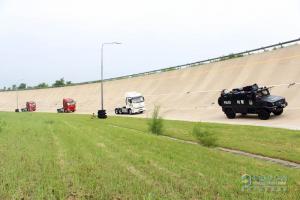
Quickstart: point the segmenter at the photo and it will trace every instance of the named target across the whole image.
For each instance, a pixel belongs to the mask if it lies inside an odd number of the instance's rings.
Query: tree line
[[[66,79],[62,78],[58,80],[57,80],[52,84],[50,85],[44,82],[37,84],[39,85],[33,86],[29,86],[25,83],[21,83],[18,85],[15,84],[10,87],[3,87],[0,91],[13,91],[17,90],[34,89],[39,89],[53,87],[61,87],[70,85],[73,83],[70,81],[66,81],[64,80]]]

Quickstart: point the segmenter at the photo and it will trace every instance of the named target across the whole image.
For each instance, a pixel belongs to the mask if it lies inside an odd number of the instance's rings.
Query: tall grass
[[[159,106],[155,106],[152,114],[152,118],[149,120],[148,124],[148,128],[149,132],[151,132],[153,134],[159,135],[163,134],[163,118],[159,116],[160,107]]]
[[[0,119],[0,134],[2,132],[4,127],[6,124],[6,122]]]
[[[6,123],[0,137],[0,199],[65,199],[95,199],[99,200],[116,199],[143,199],[147,200],[162,199],[243,199],[280,199],[299,200],[299,188],[300,172],[296,169],[291,169],[263,161],[222,153],[216,150],[183,143],[159,137],[151,137],[141,132],[148,132],[148,119],[117,117],[111,117],[106,121],[90,120],[90,115],[62,115],[46,113],[35,113],[31,117],[30,113],[6,113],[0,112],[0,119]],[[263,192],[256,190],[241,192],[242,186],[240,176],[244,173],[271,177],[280,176],[288,176],[287,192]],[[246,141],[242,139],[246,133],[241,130],[246,130],[253,135],[257,127],[237,128],[225,125],[200,123],[201,127],[218,136],[219,144],[225,140],[229,142],[235,141],[233,137],[241,136],[236,139],[241,146],[260,137],[250,138]],[[188,122],[170,121],[163,119],[163,134],[171,135],[171,133],[190,135],[195,123]],[[285,140],[277,149],[282,150],[283,144],[288,143],[286,147],[290,154],[295,152],[295,158],[299,157],[299,137],[294,137],[299,132],[292,132],[290,140],[286,140],[288,132],[283,132],[280,139]],[[269,151],[276,151],[274,141],[281,142],[271,135],[276,133],[277,129],[270,129],[269,133],[271,141],[268,145]],[[220,132],[226,128],[232,134],[222,138]],[[267,127],[260,135],[268,135]],[[53,125],[45,124],[46,119],[50,123],[54,121]],[[256,141],[255,149],[262,141]],[[290,150],[289,146],[293,146],[294,152]],[[140,129],[142,124],[144,129]],[[188,126],[184,126],[186,122]]]
[[[208,147],[212,147],[217,146],[216,144],[217,138],[210,132],[206,129],[202,127],[200,123],[197,123],[194,127],[192,133],[196,138],[200,144],[201,144]]]

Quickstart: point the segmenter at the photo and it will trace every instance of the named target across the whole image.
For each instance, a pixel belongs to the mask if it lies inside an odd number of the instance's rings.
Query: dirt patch
[[[142,176],[142,173],[133,166],[128,166],[127,169],[128,171],[139,178],[143,180],[147,179],[146,178],[143,174]]]
[[[101,148],[105,148],[107,146],[103,143],[97,143],[96,146]]]

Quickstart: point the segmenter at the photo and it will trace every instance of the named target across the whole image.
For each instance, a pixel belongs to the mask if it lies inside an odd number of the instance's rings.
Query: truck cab
[[[63,108],[61,108],[57,109],[57,112],[62,113],[62,112],[66,113],[75,112],[76,110],[76,101],[72,100],[74,99],[68,98],[64,98],[63,101]]]
[[[32,112],[36,111],[36,103],[33,101],[28,101],[30,102],[26,102],[26,108],[28,112]]]
[[[260,87],[256,84],[252,85],[246,87],[233,89],[232,91],[224,90],[221,93],[221,95],[218,100],[219,105],[222,107],[222,110],[229,119],[235,118],[237,112],[243,115],[252,114],[258,114],[259,119],[265,120],[269,119],[272,112],[275,115],[280,115],[283,113],[283,109],[288,105],[284,97],[271,95],[268,87]]]
[[[21,112],[32,112],[36,111],[36,103],[33,101],[30,101],[26,102],[26,107],[25,108],[21,108]],[[17,110],[16,108],[16,112],[18,112],[19,112],[19,110],[17,111]]]
[[[130,114],[143,113],[145,110],[145,99],[140,93],[134,92],[129,92],[125,94],[125,106],[121,107],[119,107],[115,108],[115,113],[118,114]]]

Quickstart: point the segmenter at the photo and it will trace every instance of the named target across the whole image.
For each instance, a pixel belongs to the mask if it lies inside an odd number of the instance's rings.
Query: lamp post
[[[16,85],[16,101],[17,109],[16,107],[15,112],[20,112],[19,105],[19,96],[18,85]],[[24,81],[23,80],[23,79],[19,79],[18,82]]]
[[[104,110],[104,106],[103,91],[103,63],[104,59],[103,58],[104,50],[104,46],[107,45],[117,45],[122,43],[118,42],[110,42],[108,43],[102,43],[101,48],[101,110],[98,110],[98,118],[103,119],[107,118],[106,110]]]

